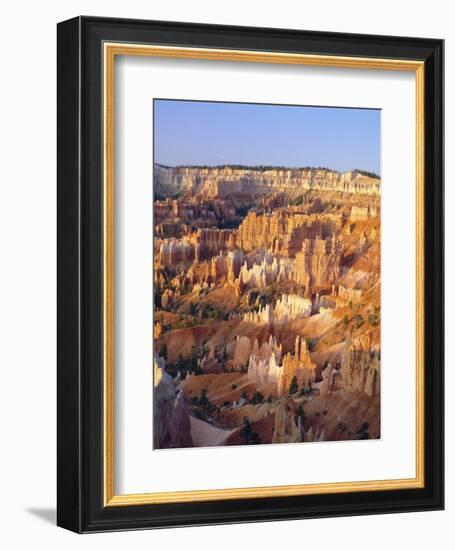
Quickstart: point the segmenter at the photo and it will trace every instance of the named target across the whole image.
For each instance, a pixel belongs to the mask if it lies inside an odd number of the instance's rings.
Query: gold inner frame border
[[[103,423],[104,502],[105,506],[139,505],[255,498],[266,498],[290,496],[424,488],[424,482],[424,222],[424,62],[405,60],[266,52],[253,51],[163,46],[159,45],[116,43],[104,42],[103,47],[103,112],[104,116],[103,135],[103,191],[104,195],[103,214],[104,245],[103,262],[103,324],[104,328],[103,375]],[[114,249],[114,182],[114,156],[115,128],[114,124],[115,58],[121,56],[149,56],[165,58],[195,59],[299,65],[380,70],[410,71],[415,73],[416,83],[416,311],[416,434],[415,450],[416,477],[412,478],[365,481],[203,490],[115,495],[115,464],[114,441],[115,424],[114,383],[114,339],[115,335],[114,314]]]

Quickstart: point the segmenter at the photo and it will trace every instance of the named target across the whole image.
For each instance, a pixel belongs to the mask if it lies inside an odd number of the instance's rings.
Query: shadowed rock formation
[[[154,366],[154,448],[161,448],[165,447],[170,448],[192,447],[193,443],[190,433],[191,428],[188,404],[183,392],[178,390],[171,376],[164,371],[164,360],[155,355]]]

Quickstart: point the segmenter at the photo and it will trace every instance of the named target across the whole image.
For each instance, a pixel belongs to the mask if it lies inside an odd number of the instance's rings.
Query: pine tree
[[[305,417],[305,413],[302,404],[299,404],[299,405],[296,411],[296,418],[300,417],[302,420],[303,421]]]
[[[262,442],[260,437],[258,433],[253,431],[251,424],[248,418],[244,416],[243,421],[243,426],[240,432],[240,436],[244,439],[244,443],[248,445],[253,444],[261,444]]]
[[[160,353],[160,356],[164,358],[167,362],[168,356],[168,351],[166,343],[164,343]]]
[[[298,390],[298,383],[297,378],[298,377],[294,376],[291,381],[291,383],[289,389],[289,394],[291,395],[297,392]]]
[[[199,367],[198,362],[197,354],[195,350],[193,349],[192,351],[190,360],[189,365],[189,372],[193,374],[199,374],[201,370]]]

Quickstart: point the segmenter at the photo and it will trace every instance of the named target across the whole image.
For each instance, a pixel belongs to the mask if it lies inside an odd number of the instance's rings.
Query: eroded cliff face
[[[339,278],[341,269],[342,249],[342,242],[339,237],[334,236],[326,239],[318,238],[305,240],[302,245],[302,250],[296,256],[293,271],[293,275],[295,280],[306,288],[307,294],[311,293],[313,288],[333,285]]]
[[[154,167],[154,187],[157,198],[172,197],[178,195],[181,189],[181,177],[176,169],[155,164]]]
[[[174,267],[181,263],[185,263],[194,259],[194,246],[186,239],[181,239],[169,238],[171,239],[160,240],[156,239],[158,245],[159,245],[157,253],[157,259],[160,265],[164,267]]]
[[[205,229],[200,229],[192,236],[192,240],[195,246],[195,256],[197,261],[200,261],[209,258],[214,255],[218,255],[220,251],[231,249],[235,247],[235,241],[236,235],[235,231],[231,230]]]
[[[379,180],[354,173],[341,174],[324,170],[245,170],[234,168],[180,168],[162,170],[164,196],[155,200],[154,278],[155,302],[154,346],[166,360],[156,375],[155,447],[226,445],[376,438],[380,436],[380,213]]]
[[[240,169],[232,167],[208,167],[204,168],[192,167],[165,167],[155,164],[154,184],[160,196],[174,196],[178,193],[183,193],[205,197],[224,197],[230,194],[245,194],[261,196],[277,189],[289,189],[293,190],[353,193],[369,195],[378,195],[380,191],[380,179],[371,178],[354,171],[342,173],[328,170],[311,168],[305,169],[264,170],[258,169]]]
[[[340,216],[332,215],[310,215],[295,213],[291,211],[282,210],[269,214],[258,215],[254,212],[249,213],[240,226],[237,233],[237,245],[245,251],[249,251],[259,248],[265,248],[276,254],[292,257],[300,250],[305,239],[326,238],[341,230],[342,220]]]
[[[240,293],[246,288],[264,288],[276,281],[281,282],[292,280],[305,287],[308,297],[315,287],[330,287],[339,279],[343,250],[341,237],[333,220],[328,221],[331,230],[326,229],[319,219],[307,221],[300,228],[299,238],[292,237],[294,244],[291,255],[289,246],[283,255],[277,255],[273,252],[280,237],[272,237],[268,230],[263,232],[254,229],[256,221],[261,227],[262,221],[271,217],[249,216],[247,233],[251,232],[250,244],[246,245],[243,225],[237,230],[200,230],[191,236],[180,239],[162,239],[156,256],[161,267],[174,267],[183,262],[190,266],[189,275],[193,283],[212,282],[227,276],[230,282],[237,281]],[[211,264],[201,268],[205,261],[211,260]],[[303,238],[309,234],[317,235],[313,238]],[[246,256],[244,250],[250,251],[250,255]]]

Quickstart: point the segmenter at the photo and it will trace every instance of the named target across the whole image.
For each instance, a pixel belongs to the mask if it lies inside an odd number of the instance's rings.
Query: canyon
[[[381,182],[379,177],[357,170],[342,173],[322,168],[168,166],[154,165],[154,240],[153,244],[154,324],[154,448],[165,448],[376,439],[380,437],[380,306]]]

